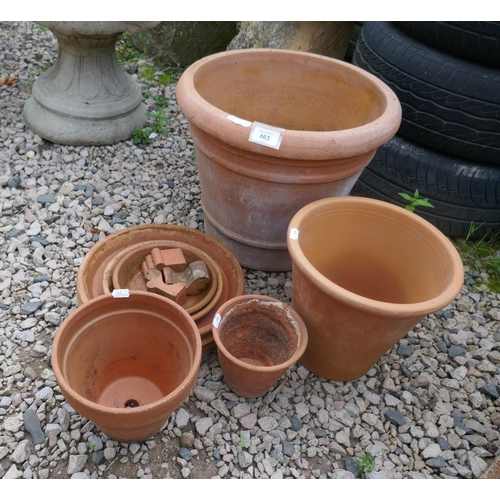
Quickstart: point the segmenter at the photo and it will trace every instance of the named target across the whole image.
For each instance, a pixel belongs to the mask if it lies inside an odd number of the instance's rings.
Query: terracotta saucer
[[[111,259],[106,268],[103,277],[103,290],[108,293],[117,288],[127,288],[133,290],[148,291],[145,278],[141,269],[142,263],[147,255],[151,253],[152,249],[157,248],[161,250],[175,248],[181,248],[188,264],[197,260],[203,260],[209,269],[210,283],[200,294],[188,296],[186,301],[182,306],[195,320],[203,316],[213,308],[221,296],[223,283],[221,270],[217,263],[207,254],[193,246],[182,242],[160,240],[158,241],[142,242],[124,249]]]

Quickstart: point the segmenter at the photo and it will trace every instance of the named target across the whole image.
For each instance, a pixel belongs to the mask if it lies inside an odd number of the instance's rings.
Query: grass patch
[[[468,267],[472,271],[480,274],[485,272],[488,276],[488,280],[477,280],[478,284],[485,284],[493,292],[500,293],[500,233],[497,232],[488,234],[477,240],[472,240],[472,236],[478,228],[472,224],[467,237],[463,240],[454,241],[456,247],[460,254],[464,265]]]
[[[154,66],[148,64],[142,65],[139,76],[152,83],[156,85],[166,86],[174,82],[174,79],[170,72],[165,69],[160,63],[155,63]]]
[[[165,72],[159,75],[158,76],[158,84],[164,86],[171,84],[174,80],[171,74],[167,72]]]
[[[115,44],[116,58],[120,65],[135,64],[140,62],[139,67],[138,75],[146,81],[155,85],[165,86],[175,82],[178,77],[174,76],[172,73],[162,62],[149,57],[134,46],[130,33],[124,32]]]
[[[51,62],[49,62],[39,68],[36,69],[35,72],[36,75],[40,75],[46,71],[51,67],[53,63]]]
[[[149,81],[151,81],[155,80],[156,73],[156,69],[152,66],[148,65],[144,65],[141,69],[140,73],[140,77],[141,77]]]
[[[140,60],[144,58],[144,55],[133,45],[131,37],[129,33],[125,31],[121,36],[115,45],[117,61],[121,64],[125,64],[136,63]]]

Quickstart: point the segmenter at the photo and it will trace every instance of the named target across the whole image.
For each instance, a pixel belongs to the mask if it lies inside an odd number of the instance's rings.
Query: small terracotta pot
[[[254,269],[280,271],[292,269],[286,242],[286,232],[289,221],[300,208],[315,200],[349,193],[363,169],[372,159],[376,150],[396,133],[401,121],[401,108],[395,93],[378,78],[361,69],[342,61],[306,52],[270,49],[250,49],[223,52],[206,57],[196,62],[185,71],[178,82],[176,94],[179,107],[188,119],[196,151],[206,232],[216,237],[230,249],[242,265]],[[258,122],[281,129],[250,136]],[[272,145],[253,142],[255,138],[272,136],[278,139]]]
[[[424,317],[443,308],[453,301],[462,288],[464,276],[462,261],[453,244],[436,228],[419,216],[392,204],[360,197],[337,197],[314,202],[301,209],[291,220],[288,233],[288,245],[293,263],[293,276],[292,304],[307,325],[309,336],[308,348],[300,361],[307,369],[324,378],[337,381],[351,381],[364,375],[380,357],[398,341]]]
[[[307,330],[300,316],[291,308],[279,300],[270,297],[258,295],[246,295],[229,300],[219,309],[214,319],[213,336],[218,349],[218,356],[226,384],[238,395],[248,398],[258,397],[266,393],[286,371],[294,363],[302,356],[307,344]]]
[[[75,410],[86,418],[93,421],[100,430],[113,439],[128,442],[139,442],[158,432],[171,414],[186,400],[196,381],[201,361],[201,340],[195,323],[184,309],[167,298],[146,292],[131,291],[129,298],[115,298],[111,295],[105,295],[95,298],[74,310],[64,321],[56,333],[52,349],[52,366],[62,393],[67,401]]]

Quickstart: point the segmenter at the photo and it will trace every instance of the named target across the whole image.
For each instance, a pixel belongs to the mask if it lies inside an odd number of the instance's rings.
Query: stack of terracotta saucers
[[[180,226],[158,224],[136,226],[113,233],[97,243],[86,255],[78,271],[77,280],[77,295],[80,306],[98,296],[124,289],[148,291],[166,296],[180,305],[190,314],[198,327],[204,350],[213,347],[212,321],[218,308],[228,300],[244,293],[244,279],[242,269],[233,254],[216,239],[200,231]]]

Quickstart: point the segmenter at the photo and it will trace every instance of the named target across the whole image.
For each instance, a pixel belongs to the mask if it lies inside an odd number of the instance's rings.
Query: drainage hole
[[[137,400],[133,399],[130,399],[126,401],[124,405],[125,408],[134,408],[139,406],[139,404]]]

